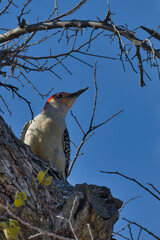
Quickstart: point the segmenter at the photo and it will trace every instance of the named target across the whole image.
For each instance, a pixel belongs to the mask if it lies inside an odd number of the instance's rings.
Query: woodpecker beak
[[[89,88],[87,87],[85,88],[80,90],[74,93],[69,94],[67,97],[70,98],[77,98],[79,96]]]

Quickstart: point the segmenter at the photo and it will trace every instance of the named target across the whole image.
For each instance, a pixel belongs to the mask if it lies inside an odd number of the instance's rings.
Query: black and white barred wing
[[[66,162],[65,171],[66,178],[68,175],[69,166],[70,156],[70,142],[69,133],[67,129],[67,127],[64,131],[63,138],[63,145]]]
[[[27,122],[26,123],[23,128],[21,134],[20,138],[24,143],[25,136],[28,129],[32,122],[31,120]]]

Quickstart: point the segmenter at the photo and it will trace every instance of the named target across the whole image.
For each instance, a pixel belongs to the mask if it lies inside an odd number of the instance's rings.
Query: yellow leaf
[[[37,175],[37,177],[39,181],[39,183],[42,183],[43,179],[44,179],[45,173],[44,171],[40,171]]]
[[[7,240],[12,240],[12,238],[9,231],[7,230],[9,229],[4,229],[3,231]]]
[[[9,219],[9,226],[12,227],[18,226],[18,221],[14,219]]]
[[[7,222],[2,222],[1,225],[3,229],[3,231],[7,240],[18,240],[18,234],[20,230],[20,226],[19,228],[17,220],[11,219],[9,219],[9,224],[5,223]]]
[[[4,230],[6,232],[4,232],[7,239],[12,240],[18,240],[18,234],[20,230],[20,227],[16,226],[17,227],[10,227]]]
[[[23,191],[18,192],[20,191],[16,191],[15,196],[14,206],[17,207],[21,207],[23,204],[23,200],[24,202],[27,198],[27,194]]]
[[[22,190],[18,196],[18,198],[24,201],[27,199],[27,194],[23,191]]]
[[[4,229],[8,227],[8,224],[7,223],[3,221],[4,222],[1,222],[0,226]]]
[[[42,182],[43,185],[48,186],[51,184],[51,180],[54,178],[51,176],[49,176],[45,178]]]
[[[15,195],[15,199],[17,199],[19,194],[19,191],[16,191]]]
[[[21,207],[23,204],[23,200],[21,199],[16,199],[14,202],[14,206],[17,207]]]
[[[47,173],[50,168],[50,165],[45,172],[45,175]]]

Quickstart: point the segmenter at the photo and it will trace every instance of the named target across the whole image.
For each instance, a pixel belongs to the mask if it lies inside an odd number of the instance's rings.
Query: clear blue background
[[[125,217],[136,222],[152,231],[156,234],[160,236],[160,223],[159,216],[160,208],[158,200],[154,198],[134,183],[126,180],[118,176],[110,175],[100,173],[100,170],[109,171],[118,171],[131,177],[134,177],[143,184],[147,186],[148,182],[153,183],[156,187],[160,189],[160,177],[159,173],[160,165],[160,83],[156,69],[152,68],[148,65],[144,64],[145,69],[152,79],[152,82],[145,78],[146,87],[142,88],[139,85],[139,75],[134,72],[129,64],[125,63],[126,71],[124,72],[121,62],[117,60],[102,59],[75,55],[88,62],[89,64],[94,65],[95,60],[98,60],[97,67],[98,100],[94,124],[97,124],[124,108],[123,112],[108,123],[96,131],[94,136],[85,144],[82,151],[85,155],[79,157],[68,180],[72,185],[85,182],[89,184],[103,185],[111,189],[113,196],[120,199],[124,202],[138,195],[142,196],[126,205],[119,218]],[[59,79],[47,72],[41,73],[30,73],[26,75],[38,89],[44,95],[50,88],[54,87],[53,93],[61,91],[72,92],[88,86],[90,88],[77,100],[72,109],[73,113],[76,115],[84,130],[87,130],[91,115],[94,98],[94,92],[93,69],[73,59],[68,57],[63,63],[67,66],[73,75],[68,74],[60,65],[54,69],[56,73],[60,75],[62,80]],[[122,25],[127,24],[130,30],[142,25],[155,30],[159,24],[160,4],[160,0],[148,1],[111,0],[110,3],[112,12],[116,14],[111,17],[115,25]],[[1,88],[1,92],[6,100],[12,112],[11,118],[7,112],[3,116],[12,129],[16,136],[19,137],[22,128],[26,121],[30,120],[31,116],[30,112],[27,106],[23,101],[19,101],[16,96],[14,101],[11,96]],[[76,13],[63,19],[86,19],[97,20],[96,16],[103,20],[107,12],[107,0],[88,0],[86,4]],[[31,48],[27,55],[40,56],[45,55],[49,55],[49,48],[51,48],[53,54],[60,53],[64,48],[67,52],[72,44],[67,47],[65,38],[59,43],[56,41],[60,38],[60,34],[55,37],[50,39],[46,42]],[[103,35],[110,32],[106,32],[92,43],[89,52],[117,58],[119,51],[117,38],[111,45],[109,39]],[[40,114],[47,99],[42,99],[27,83],[25,79],[20,78],[26,88],[22,88],[16,79],[11,79],[7,82],[15,85],[20,88],[20,93],[32,102],[32,107],[35,115]],[[32,24],[36,22],[36,17],[39,16],[39,21],[44,21],[53,9],[54,3],[48,0],[46,1],[38,1],[38,10],[37,7],[37,2],[33,1],[30,5],[31,11],[25,18],[28,24]],[[80,143],[82,136],[81,132],[70,113],[69,113],[66,120],[70,134],[71,140],[78,144]],[[3,27],[14,28],[17,26],[17,16],[20,12],[14,7],[12,7],[9,15],[2,16],[3,23]],[[58,1],[59,11],[60,15],[78,3],[78,1],[69,0],[67,1]],[[83,36],[76,42],[76,46],[85,42],[90,36],[91,29],[83,32]],[[50,31],[37,33],[33,42],[48,34],[55,32],[55,29]],[[125,220],[121,220],[116,223],[114,231],[116,231],[126,224]],[[137,37],[144,39],[149,36],[142,30],[137,30]],[[138,64],[137,59],[134,59],[134,65],[138,72]],[[75,153],[75,149],[72,145],[72,160]],[[154,47],[159,48],[158,43],[153,40]],[[135,227],[134,237],[138,234]],[[101,30],[96,30],[94,34],[95,35]],[[134,55],[134,48],[130,54]],[[148,237],[144,234],[147,240],[152,238]],[[142,55],[146,56],[142,50],[141,51]]]

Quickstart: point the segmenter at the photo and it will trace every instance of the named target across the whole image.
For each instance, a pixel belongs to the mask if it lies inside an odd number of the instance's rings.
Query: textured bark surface
[[[47,169],[48,165],[39,159],[31,152],[29,148],[18,139],[15,136],[5,123],[3,119],[0,116],[0,198],[0,203],[9,208],[11,212],[15,214],[26,222],[31,224],[46,231],[51,232],[64,237],[73,238],[74,240],[75,237],[67,221],[70,217],[72,211],[71,223],[78,239],[83,240],[90,240],[91,238],[87,224],[89,223],[93,236],[94,240],[107,240],[111,239],[111,235],[114,223],[118,220],[118,210],[122,204],[120,200],[113,198],[108,188],[93,185],[81,184],[75,186],[75,187],[60,179],[55,169],[51,168],[50,169],[48,174],[53,176],[52,184],[49,186],[37,185],[35,181],[39,171],[44,171]],[[15,193],[17,190],[26,192],[28,197],[21,208],[17,208],[13,205]],[[19,238],[24,240],[37,233],[36,231],[20,223],[18,224],[21,228]],[[4,209],[0,207],[0,221],[6,221],[10,218],[14,218]],[[35,240],[46,239],[56,239],[52,237],[40,235],[34,238]],[[0,229],[0,239],[5,239],[2,229]],[[57,216],[61,216],[63,218],[57,218]]]

